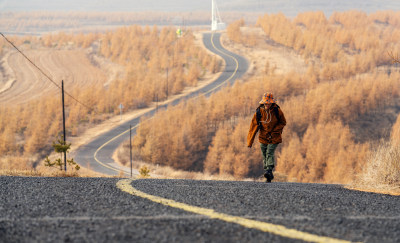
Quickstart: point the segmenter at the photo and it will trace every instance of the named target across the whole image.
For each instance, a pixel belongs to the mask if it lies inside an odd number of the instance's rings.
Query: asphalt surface
[[[211,218],[162,205],[121,191],[115,184],[121,179],[105,178],[52,178],[4,177],[0,178],[0,242],[302,242],[291,239]],[[131,185],[140,191],[192,205],[215,210],[222,213],[285,226],[289,228],[322,236],[351,241],[374,242],[400,242],[400,197],[347,190],[337,185],[282,183],[209,181],[175,180],[158,180],[148,179],[132,181]]]
[[[129,139],[129,129],[131,124],[134,127],[139,124],[141,117],[151,117],[157,111],[154,109],[135,119],[124,122],[119,126],[97,137],[89,143],[79,148],[73,156],[75,160],[82,166],[101,173],[109,175],[118,175],[120,171],[124,171],[128,176],[129,168],[117,167],[112,157],[112,155],[121,143],[128,139]],[[224,59],[226,65],[224,70],[218,78],[213,82],[199,90],[191,93],[183,97],[163,106],[159,106],[159,108],[163,108],[169,105],[175,105],[184,100],[202,95],[208,96],[217,91],[228,84],[232,84],[246,72],[248,68],[248,63],[245,58],[224,49],[220,42],[220,33],[215,33],[213,36],[210,32],[203,34],[203,43],[210,51],[220,56]],[[132,129],[132,134],[134,135],[137,129]],[[137,171],[132,174],[137,174]],[[120,135],[125,132],[125,134]]]

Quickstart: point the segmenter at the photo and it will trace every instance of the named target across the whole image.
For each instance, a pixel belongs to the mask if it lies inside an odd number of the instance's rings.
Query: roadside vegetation
[[[79,172],[75,170],[68,170],[67,172],[58,170],[51,170],[45,167],[37,167],[39,168],[23,169],[0,169],[0,176],[10,176],[33,177],[108,177],[103,174],[94,172],[94,171],[84,168],[80,169]]]
[[[399,115],[395,124],[393,127],[390,140],[377,143],[372,149],[371,155],[367,158],[366,165],[351,186],[355,188],[376,191],[386,191],[396,195],[400,195],[400,115]]]
[[[355,11],[335,13],[327,19],[322,12],[301,13],[292,20],[281,14],[265,15],[260,17],[255,28],[261,28],[264,33],[259,35],[242,31],[245,24],[242,19],[233,23],[226,29],[231,41],[225,45],[257,48],[268,43],[273,47],[282,47],[301,56],[308,65],[307,71],[278,74],[266,63],[255,68],[264,69],[263,74],[258,74],[223,90],[208,99],[200,99],[188,102],[158,113],[154,119],[141,123],[134,140],[134,155],[148,163],[169,166],[178,169],[224,175],[231,175],[237,178],[256,177],[262,174],[260,149],[256,146],[248,150],[245,142],[250,121],[262,94],[267,91],[271,91],[275,94],[288,122],[283,134],[283,144],[279,147],[276,171],[288,176],[288,180],[302,182],[345,183],[353,182],[373,165],[377,154],[384,165],[379,165],[381,173],[376,176],[393,185],[399,186],[399,182],[391,178],[398,178],[397,159],[393,144],[384,147],[383,154],[390,154],[387,158],[375,151],[382,139],[389,139],[393,124],[399,113],[400,86],[397,84],[400,77],[398,66],[393,63],[387,52],[399,53],[398,38],[400,34],[400,14],[390,11],[379,12],[370,14]]]
[[[139,168],[146,166],[150,174],[154,172],[167,177],[179,171],[178,176],[186,178],[224,178],[231,179],[258,178],[262,173],[261,156],[259,146],[248,149],[245,142],[251,118],[263,93],[269,91],[274,93],[287,119],[287,124],[283,133],[283,142],[278,148],[276,173],[291,182],[351,183],[356,187],[376,187],[399,188],[400,105],[399,66],[393,63],[387,52],[400,53],[400,14],[392,11],[384,11],[368,14],[356,10],[340,13],[334,13],[328,18],[321,12],[302,13],[292,19],[280,14],[269,14],[259,17],[256,26],[248,26],[243,18],[233,22],[227,28],[228,42],[224,43],[227,48],[284,50],[283,55],[295,55],[302,58],[307,67],[305,71],[276,72],[279,67],[271,65],[268,59],[263,63],[253,64],[255,72],[244,80],[224,89],[207,99],[199,98],[158,112],[153,119],[142,122],[133,141],[135,159],[141,160]],[[149,106],[157,100],[165,100],[167,96],[181,92],[185,87],[195,85],[205,72],[213,73],[219,71],[220,63],[216,59],[194,45],[194,37],[190,31],[178,39],[173,28],[165,28],[130,26],[105,33],[73,34],[62,33],[35,37],[16,37],[10,38],[19,46],[35,43],[44,48],[91,48],[93,53],[125,67],[126,77],[114,80],[109,85],[87,89],[73,90],[72,94],[92,109],[88,110],[69,99],[67,113],[69,128],[67,136],[74,136],[81,133],[90,125],[98,123],[119,112],[118,104],[123,103],[126,108],[131,110]],[[0,107],[0,171],[43,169],[40,164],[51,149],[51,139],[59,134],[61,126],[58,97],[45,97],[20,106]],[[116,156],[123,165],[127,163],[129,154],[127,148],[129,143],[124,143]],[[0,39],[0,55],[10,50],[6,43]],[[256,29],[262,32],[249,32],[245,29]]]
[[[152,27],[129,26],[105,33],[73,34],[60,33],[46,35],[40,38],[32,37],[10,37],[12,41],[23,50],[32,48],[59,49],[75,48],[84,51],[90,48],[89,58],[95,56],[107,59],[124,67],[126,74],[124,78],[117,78],[111,82],[103,85],[92,85],[88,87],[76,87],[68,92],[85,105],[84,107],[66,95],[67,138],[81,133],[88,127],[101,122],[119,113],[119,104],[123,104],[125,111],[151,106],[153,102],[166,100],[169,95],[179,94],[186,86],[195,86],[199,80],[207,73],[216,72],[219,68],[220,62],[194,43],[195,38],[190,30],[185,30],[181,37],[176,36],[176,28],[168,27],[160,29],[156,26]],[[61,97],[43,94],[40,98],[21,105],[5,105],[0,107],[0,169],[13,170],[13,169],[28,170],[35,168],[41,165],[44,159],[52,150],[52,141],[62,130]],[[3,39],[0,43],[2,53],[13,51],[9,45]],[[44,78],[40,77],[46,85],[53,85]]]

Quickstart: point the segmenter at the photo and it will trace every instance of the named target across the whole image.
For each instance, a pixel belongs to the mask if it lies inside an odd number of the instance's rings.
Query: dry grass
[[[187,171],[181,170],[177,170],[171,167],[167,166],[162,166],[145,163],[141,161],[134,161],[134,168],[139,169],[145,167],[147,167],[150,172],[148,177],[139,177],[142,178],[165,179],[177,179],[200,180],[206,180],[229,181],[249,181],[264,182],[265,179],[262,174],[259,178],[237,178],[231,175],[227,174],[220,175],[200,172]],[[279,172],[275,172],[274,175],[275,177],[274,182],[287,182],[287,177]]]
[[[76,171],[65,172],[63,171],[46,172],[35,170],[0,170],[0,176],[14,176],[33,177],[81,177],[81,175]]]
[[[232,175],[226,174],[218,175],[220,174],[212,174],[204,172],[198,172],[179,170],[173,168],[168,166],[163,166],[146,163],[141,160],[133,160],[133,169],[138,170],[140,174],[140,169],[146,167],[150,171],[148,176],[138,176],[142,179],[148,178],[157,179],[177,179],[200,180],[208,180],[241,181],[251,181],[264,182],[265,180],[262,174],[261,176],[256,178],[237,178]],[[126,142],[120,145],[114,152],[112,157],[116,163],[122,166],[126,166],[129,165],[129,147],[126,145],[130,144]],[[278,172],[274,172],[274,182],[287,182],[288,180],[287,176]]]
[[[15,170],[17,169],[11,170],[6,170],[2,169],[4,170],[0,170],[0,176],[16,176],[33,177],[42,177],[46,176],[46,175],[39,171],[35,170]]]
[[[386,143],[382,144],[372,153],[367,161],[366,166],[360,176],[356,179],[354,183],[350,185],[350,188],[359,190],[366,191],[390,194],[395,195],[400,195],[400,145],[392,143]]]
[[[124,172],[125,171],[120,170],[118,174],[119,175],[115,175],[111,177],[113,178],[126,178],[126,176]]]
[[[59,169],[45,167],[43,166],[39,166],[38,168],[34,169],[0,169],[0,176],[12,176],[35,177],[109,177],[105,175],[100,173],[98,173],[93,171],[85,168],[82,168],[78,171],[69,169],[67,172],[58,170]]]

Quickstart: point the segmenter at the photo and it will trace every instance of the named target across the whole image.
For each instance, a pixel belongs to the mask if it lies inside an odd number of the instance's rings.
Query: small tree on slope
[[[68,153],[68,152],[70,149],[71,144],[69,143],[68,145],[64,140],[62,135],[60,135],[56,142],[53,142],[53,145],[54,151],[60,154],[60,158],[57,159],[51,162],[47,155],[45,162],[45,166],[52,167],[57,166],[61,169],[59,170],[63,170],[62,154],[64,153]],[[78,170],[80,169],[80,166],[75,162],[73,158],[69,159],[67,159],[67,164],[73,168],[73,169]]]

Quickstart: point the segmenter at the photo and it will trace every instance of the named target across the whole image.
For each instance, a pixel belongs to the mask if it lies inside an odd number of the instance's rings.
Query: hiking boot
[[[274,179],[274,178],[272,170],[267,170],[264,175],[265,179],[266,177],[266,182],[269,183]]]

